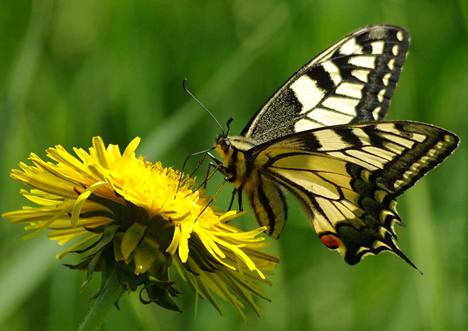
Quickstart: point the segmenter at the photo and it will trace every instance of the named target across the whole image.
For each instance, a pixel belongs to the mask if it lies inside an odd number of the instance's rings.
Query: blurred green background
[[[394,256],[387,254],[367,258],[357,266],[347,266],[339,255],[325,249],[309,226],[296,202],[291,201],[289,221],[281,240],[272,244],[270,250],[282,260],[272,279],[274,286],[264,289],[273,302],[260,302],[263,313],[259,319],[249,310],[247,321],[242,321],[227,304],[222,317],[205,301],[201,301],[195,313],[193,295],[187,290],[178,300],[185,312],[181,315],[158,307],[141,305],[135,295],[123,295],[120,312],[113,310],[103,330],[382,330],[468,330],[467,189],[467,151],[465,142],[468,119],[468,1],[383,0],[351,1],[342,0],[298,1],[260,0],[211,1],[97,1],[9,0],[0,2],[0,208],[2,212],[19,208],[24,202],[17,193],[20,186],[8,178],[8,172],[33,151],[43,156],[45,147],[56,145],[89,147],[92,135],[101,135],[107,143],[117,143],[124,147],[135,135],[144,139],[139,150],[146,158],[179,168],[185,155],[210,146],[220,129],[183,91],[181,83],[186,76],[194,93],[224,122],[231,116],[235,119],[232,132],[237,133],[260,106],[291,74],[318,52],[349,32],[372,23],[392,23],[406,27],[412,35],[410,53],[387,118],[415,120],[436,124],[457,133],[463,143],[453,156],[399,199],[400,214],[409,226],[398,229],[400,246],[424,272],[423,276]],[[0,224],[0,330],[74,330],[84,316],[96,287],[79,291],[85,275],[67,270],[53,256],[58,247],[42,237],[27,241],[20,240],[24,230],[3,220]],[[219,208],[226,208],[230,190],[227,186],[218,201]],[[251,213],[242,219],[251,228],[255,223]],[[220,179],[209,186],[213,192]]]

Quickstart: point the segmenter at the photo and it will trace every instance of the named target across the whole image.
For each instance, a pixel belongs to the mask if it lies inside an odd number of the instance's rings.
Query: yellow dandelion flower
[[[29,158],[32,164],[20,163],[19,168],[11,171],[11,177],[28,186],[29,190],[21,189],[21,194],[35,205],[2,214],[13,223],[24,223],[26,229],[34,234],[47,229],[49,238],[68,245],[58,258],[70,253],[79,253],[82,259],[80,263],[69,267],[88,271],[88,281],[94,271],[105,271],[113,267],[117,270],[120,283],[126,289],[132,290],[141,289],[140,298],[145,302],[154,302],[168,309],[179,310],[173,299],[179,292],[174,285],[174,274],[191,285],[197,294],[207,299],[219,310],[215,297],[219,297],[231,303],[241,313],[246,303],[259,313],[253,298],[257,296],[264,297],[259,290],[259,282],[267,282],[266,276],[277,263],[277,259],[258,250],[264,245],[264,238],[259,236],[266,228],[259,228],[249,231],[242,231],[227,223],[238,214],[234,210],[221,215],[208,206],[207,198],[198,190],[193,190],[194,180],[173,169],[165,168],[159,163],[149,163],[134,153],[141,139],[135,138],[122,153],[117,145],[105,145],[100,137],[94,137],[92,147],[88,150],[74,148],[76,158],[59,145],[47,150],[48,162],[33,153]]]

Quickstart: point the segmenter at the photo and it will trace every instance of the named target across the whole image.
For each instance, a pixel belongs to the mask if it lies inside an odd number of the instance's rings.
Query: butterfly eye
[[[220,148],[223,152],[227,152],[231,147],[230,141],[225,137],[222,136],[217,139],[216,143]]]
[[[231,145],[230,144],[229,140],[224,138],[225,139],[221,139],[220,143],[222,150],[226,152],[227,151],[229,150]]]

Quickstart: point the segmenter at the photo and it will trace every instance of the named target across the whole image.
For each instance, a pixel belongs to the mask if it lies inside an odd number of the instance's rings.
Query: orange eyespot
[[[341,240],[336,236],[332,234],[327,234],[320,236],[320,239],[324,245],[328,247],[330,249],[337,249],[339,248],[341,244]]]

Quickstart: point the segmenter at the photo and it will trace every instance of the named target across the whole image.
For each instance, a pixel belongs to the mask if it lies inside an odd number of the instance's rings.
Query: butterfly
[[[392,252],[414,267],[416,267],[397,246],[394,225],[403,223],[396,209],[396,198],[430,170],[443,161],[458,146],[459,138],[448,131],[432,125],[410,121],[383,121],[405,60],[409,45],[409,33],[403,28],[390,25],[372,25],[351,33],[322,52],[301,68],[277,91],[251,119],[239,136],[229,136],[224,132],[216,139],[215,148],[222,158],[216,168],[234,185],[241,209],[243,194],[247,196],[260,225],[267,226],[269,235],[277,239],[285,227],[287,208],[284,191],[289,191],[301,202],[314,229],[325,246],[340,253],[348,264],[357,264],[364,256],[385,251]]]

